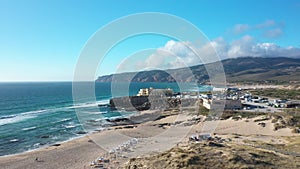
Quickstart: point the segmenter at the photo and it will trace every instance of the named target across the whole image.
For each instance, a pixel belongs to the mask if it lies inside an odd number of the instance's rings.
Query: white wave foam
[[[98,106],[98,104],[96,103],[83,103],[85,104],[80,104],[69,107],[67,107],[72,109],[75,108],[81,108],[94,107]]]
[[[69,125],[64,127],[67,129],[72,128],[74,128],[77,126],[73,125]]]
[[[32,146],[34,147],[35,147],[35,148],[40,146],[42,144],[38,143],[36,143]]]
[[[9,141],[11,142],[18,142],[20,140],[16,139],[12,139],[12,140]]]
[[[33,118],[37,117],[38,114],[48,112],[55,110],[63,109],[67,108],[68,109],[78,108],[97,107],[100,103],[101,105],[110,103],[109,102],[109,100],[102,100],[95,103],[85,103],[68,107],[64,107],[51,109],[47,109],[37,110],[25,112],[18,114],[9,115],[3,116],[0,117],[0,126],[8,124],[16,123],[22,121]],[[63,119],[59,121],[58,122],[62,122],[71,120],[71,118],[66,118],[68,119]],[[97,112],[97,114],[103,114],[106,112]],[[23,129],[21,130],[29,130],[32,128],[26,129],[27,128]],[[56,123],[58,123],[57,122],[53,122]]]
[[[81,125],[82,124],[78,124],[74,125],[67,125],[63,126],[67,129],[72,128],[74,128]]]
[[[63,118],[65,119],[60,119],[62,120],[51,122],[53,123],[57,123],[64,122],[72,120],[72,118]]]
[[[88,112],[88,114],[98,115],[99,114],[106,114],[108,112],[104,112],[98,111],[100,112]]]
[[[36,111],[32,111],[24,112],[19,114],[15,114],[7,116],[2,116],[0,119],[0,126],[8,124],[16,123],[22,121],[33,118],[37,117],[37,114],[42,113],[48,111],[46,110],[34,110]]]
[[[24,116],[25,115],[37,114],[42,113],[48,111],[44,109],[42,110],[29,111],[27,112],[21,113],[19,114]]]
[[[11,118],[15,117],[17,115],[4,115],[6,116],[1,116],[0,119],[4,119]]]
[[[97,102],[97,104],[109,104],[110,99],[109,101],[109,99],[105,100],[102,100]]]
[[[16,116],[12,118],[0,119],[0,126],[8,124],[16,123],[22,121],[30,119],[35,117],[37,117],[32,115],[29,115],[25,116]]]
[[[105,105],[109,104],[109,99],[107,100],[102,100],[95,103],[85,103],[79,104],[72,106],[66,108],[72,109],[75,108],[82,108],[93,107],[97,107],[99,105]]]
[[[30,127],[26,128],[21,129],[24,131],[26,131],[36,129],[38,127]]]

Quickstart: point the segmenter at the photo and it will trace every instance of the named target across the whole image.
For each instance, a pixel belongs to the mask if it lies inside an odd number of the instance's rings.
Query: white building
[[[203,106],[208,109],[211,109],[213,105],[214,106],[215,106],[219,108],[224,105],[224,110],[237,110],[242,109],[242,105],[241,100],[230,100],[226,99],[226,100],[223,99],[219,100],[203,99]]]
[[[146,88],[142,88],[144,89],[140,89],[137,95],[138,96],[149,96],[150,92],[150,89]]]

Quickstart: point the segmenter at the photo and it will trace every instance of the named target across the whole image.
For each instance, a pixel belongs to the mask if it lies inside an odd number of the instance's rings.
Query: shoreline
[[[7,169],[14,168],[21,168],[14,165],[17,164],[23,168],[40,168],[43,166],[45,166],[41,168],[51,169],[50,168],[70,168],[81,169],[85,166],[88,166],[89,163],[93,158],[90,157],[95,157],[99,154],[103,153],[99,146],[93,143],[89,142],[90,138],[89,134],[84,136],[77,138],[62,142],[59,146],[48,146],[16,154],[0,156],[0,166]],[[66,167],[66,163],[70,164]],[[89,151],[92,149],[94,151]],[[73,163],[77,166],[71,164]],[[54,165],[54,163],[58,163]],[[84,165],[77,165],[82,164]]]
[[[4,158],[7,157],[20,155],[28,153],[35,151],[38,151],[42,149],[46,149],[50,147],[60,147],[55,145],[59,145],[58,144],[60,145],[71,141],[85,137],[86,137],[90,134],[85,134],[83,135],[78,137],[74,137],[66,140],[64,141],[52,143],[51,145],[44,145],[40,147],[33,149],[27,150],[22,152],[11,154],[4,155],[0,156],[0,158]]]
[[[100,131],[96,130],[90,132],[84,135],[72,138],[61,142],[57,142],[50,145],[46,145],[38,148],[18,153],[0,156],[0,166],[6,168],[15,168],[13,164],[16,163],[29,165],[28,169],[29,168],[39,168],[37,164],[39,164],[35,159],[42,160],[44,164],[47,158],[48,159],[50,168],[53,168],[52,162],[58,161],[50,158],[56,156],[61,157],[65,160],[58,159],[59,163],[61,164],[55,168],[60,168],[59,166],[62,166],[63,161],[74,161],[74,155],[86,159],[83,161],[81,161],[79,167],[77,167],[74,165],[69,166],[68,168],[82,169],[83,166],[89,166],[90,161],[94,160],[100,155],[108,152],[102,148],[94,142],[92,138],[100,136],[110,132],[117,132],[131,124],[116,124],[105,129]],[[122,118],[129,119],[133,118],[138,121],[140,117],[148,113],[149,115],[157,111],[145,111],[126,117],[119,117]],[[64,153],[64,151],[70,151],[73,153]],[[80,160],[77,158],[76,163]],[[90,147],[87,149],[83,148],[85,147]],[[81,151],[77,149],[85,149]],[[140,124],[134,124],[137,125],[142,125]]]
[[[102,131],[96,131],[83,136],[59,143],[59,146],[55,146],[51,145],[37,149],[21,153],[3,156],[0,157],[0,166],[5,169],[24,168],[31,168],[29,169],[41,168],[50,169],[55,168],[59,169],[68,168],[80,169],[85,168],[90,168],[89,164],[92,161],[107,153],[110,148],[123,143],[122,139],[118,140],[110,135],[118,135],[127,136],[133,138],[138,138],[142,140],[139,144],[140,148],[133,149],[134,152],[124,152],[124,156],[128,157],[123,159],[123,162],[129,159],[135,153],[148,155],[158,152],[163,152],[179,143],[184,143],[190,135],[195,134],[203,133],[204,125],[217,124],[216,128],[214,132],[218,135],[225,135],[240,134],[251,137],[257,137],[264,140],[272,140],[269,138],[299,136],[299,134],[293,134],[289,128],[273,131],[273,125],[270,121],[266,121],[267,127],[262,128],[258,124],[254,122],[254,118],[250,119],[247,123],[245,119],[236,121],[232,119],[203,122],[203,118],[190,128],[184,125],[190,122],[195,122],[190,119],[194,119],[195,115],[186,115],[182,116],[179,114],[173,114],[171,110],[167,112],[160,112],[161,118],[153,120],[145,121],[141,123],[132,125],[117,125]],[[138,114],[137,117],[141,117],[146,114],[157,117],[156,111],[146,111]],[[172,126],[175,126],[175,133],[158,138],[157,136],[162,135],[171,130]],[[185,137],[180,137],[181,129],[188,129],[189,133],[184,133]],[[119,163],[110,163],[110,166],[119,167]],[[171,114],[167,116],[163,116],[166,114]],[[265,136],[261,138],[259,135]],[[181,140],[180,141],[176,143],[177,140]],[[149,152],[149,145],[151,150]]]
[[[99,129],[95,129],[90,131],[87,131],[87,130],[83,128],[82,132],[86,132],[86,134],[82,134],[74,135],[75,136],[62,141],[59,141],[48,144],[42,145],[38,147],[30,149],[24,151],[11,154],[1,155],[0,154],[0,158],[8,157],[10,156],[21,155],[25,153],[29,153],[33,151],[37,151],[41,149],[46,149],[50,147],[54,146],[58,144],[61,144],[78,139],[89,136],[89,135],[100,132],[106,130],[114,126],[107,126],[109,127]],[[117,119],[127,118],[128,119],[132,116],[138,116],[139,112],[137,110],[135,113],[124,116],[113,117],[105,119],[103,120],[105,120],[109,119],[113,121]]]

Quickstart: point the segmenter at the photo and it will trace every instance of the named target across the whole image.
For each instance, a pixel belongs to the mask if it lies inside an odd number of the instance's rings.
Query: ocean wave
[[[62,119],[58,121],[51,122],[51,123],[56,124],[56,123],[60,123],[72,120],[72,118],[66,118]]]
[[[37,127],[34,126],[34,127],[23,128],[22,130],[24,131],[33,130],[37,128]]]
[[[40,146],[42,144],[40,143],[36,143],[32,146],[34,147],[35,147],[35,148]]]
[[[97,102],[97,104],[105,105],[109,104],[110,100],[111,99],[105,99],[107,100],[102,100]]]
[[[38,110],[30,111],[22,113],[19,114],[21,115],[25,116],[23,115],[29,115],[42,113],[48,111],[45,109],[41,109],[43,110]]]
[[[109,102],[108,98],[107,100],[102,100],[92,103],[91,102],[87,103],[77,104],[79,105],[67,106],[56,107],[41,109],[36,109],[38,110],[20,112],[20,113],[0,115],[0,126],[2,126],[21,122],[26,121],[30,119],[36,118],[41,115],[44,114],[51,113],[55,113],[59,111],[64,112],[70,111],[74,112],[70,108],[74,109],[75,108],[81,108],[98,107],[99,104],[104,105],[109,103]],[[51,124],[63,123],[74,120],[72,119],[74,118],[62,118],[64,119],[59,118],[61,119],[52,120]],[[34,130],[38,127],[34,126],[25,126],[19,130],[23,131],[27,131]],[[103,114],[108,113],[104,111],[94,112],[90,111],[87,113],[96,115],[99,114]],[[78,126],[77,124],[68,124],[63,128],[74,128]],[[96,119],[99,120],[101,119]]]
[[[65,125],[64,127],[67,129],[74,128],[80,126],[82,124],[76,124],[74,125]]]
[[[20,140],[16,139],[12,139],[12,140],[9,141],[11,142],[18,142]]]
[[[37,117],[37,114],[42,113],[48,111],[43,109],[44,110],[38,110],[25,112],[18,114],[9,115],[1,116],[0,119],[0,126],[8,124],[16,123],[22,121]]]
[[[8,115],[4,116],[1,116],[0,119],[4,119],[16,117],[18,115]]]
[[[85,103],[77,104],[66,108],[72,109],[77,108],[84,108],[93,107],[97,107],[99,105],[108,105],[109,103],[109,99],[105,100],[98,101],[95,103]]]
[[[94,115],[103,114],[107,114],[109,112],[104,112],[98,111],[100,112],[88,112],[86,113]]]
[[[11,118],[1,119],[0,120],[0,126],[1,126],[5,125],[19,122],[33,118],[37,117],[36,116],[30,115],[26,116],[16,116]]]
[[[75,125],[69,125],[65,126],[66,129],[75,128],[77,126]]]
[[[80,104],[76,104],[72,106],[68,107],[65,107],[70,109],[81,108],[94,107],[98,105],[97,103],[82,103]]]

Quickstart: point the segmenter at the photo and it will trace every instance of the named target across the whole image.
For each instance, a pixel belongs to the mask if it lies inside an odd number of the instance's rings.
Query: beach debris
[[[94,143],[94,141],[90,139],[89,138],[88,142],[93,143]]]
[[[133,138],[117,146],[109,151],[110,154],[117,153],[119,153],[123,151],[129,151],[129,148],[134,146],[134,145],[138,143],[138,139],[137,138]]]
[[[98,163],[104,162],[104,157],[99,157],[97,160]]]
[[[192,142],[197,142],[204,141],[211,142],[220,143],[229,142],[232,140],[229,138],[226,139],[221,137],[215,136],[210,135],[212,134],[200,134],[198,135],[193,135],[189,137],[189,141]]]
[[[37,157],[35,159],[36,162],[44,162],[44,161]]]
[[[266,123],[262,122],[261,122],[257,124],[263,127],[267,126],[266,125]]]
[[[208,134],[204,133],[206,134],[193,135],[189,137],[189,141],[201,141],[208,140],[212,140],[212,138],[211,134]]]
[[[120,160],[119,156],[120,157],[124,159],[129,158],[123,154],[122,153],[122,152],[126,152],[130,151],[130,148],[132,148],[137,144],[139,140],[137,138],[133,138],[121,144],[110,150],[109,151],[108,153],[103,156],[98,157],[98,158],[90,163],[90,166],[94,168],[104,168],[104,165],[108,165],[107,164],[112,162],[114,164],[120,163],[116,160]]]
[[[93,160],[90,164],[90,166],[94,166],[98,164],[94,161]]]

